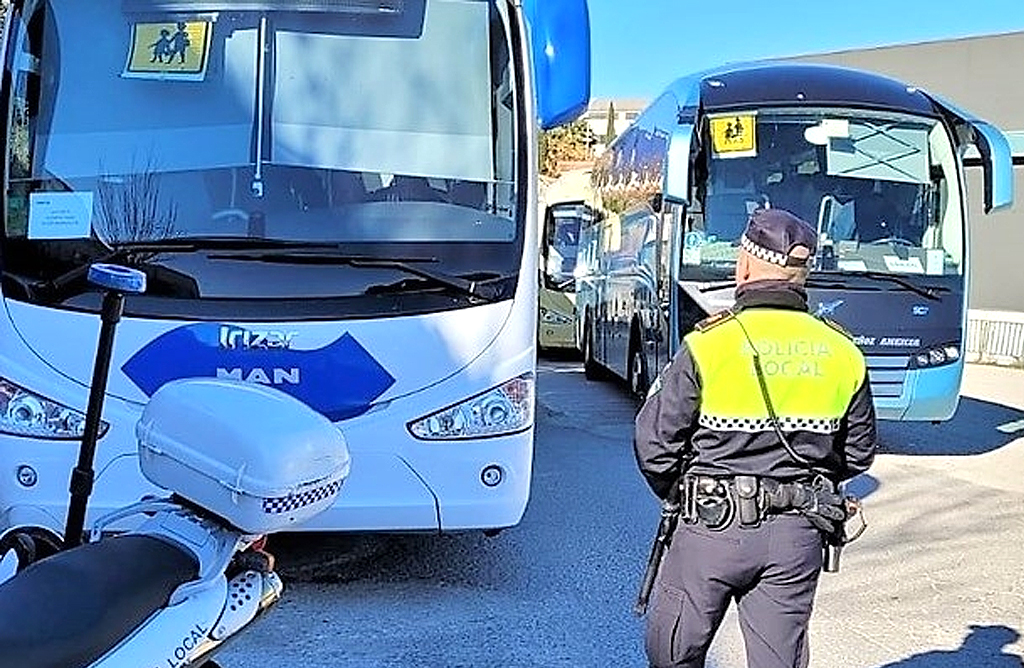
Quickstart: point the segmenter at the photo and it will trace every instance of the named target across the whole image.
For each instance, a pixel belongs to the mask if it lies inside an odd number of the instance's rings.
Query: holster
[[[707,477],[702,477],[697,480],[694,498],[695,517],[707,528],[714,531],[725,529],[731,524],[736,512],[736,505],[726,480]]]
[[[757,477],[752,475],[736,475],[734,479],[734,487],[737,498],[738,519],[742,527],[753,527],[758,525],[762,518],[762,510],[763,504],[759,502],[759,482]]]
[[[843,544],[839,542],[833,541],[829,536],[824,539],[823,554],[822,571],[828,573],[834,573],[840,571],[840,560]]]
[[[859,498],[851,495],[845,495],[845,501],[846,519],[839,523],[835,532],[824,537],[822,572],[834,573],[839,571],[841,554],[845,545],[859,538],[867,527],[864,517],[862,505]],[[848,530],[848,525],[854,518],[858,518],[860,523],[851,534]]]
[[[688,523],[699,522],[707,528],[713,530],[723,530],[736,521],[744,528],[757,527],[764,518],[767,508],[758,477],[751,475],[720,477],[688,475],[683,477],[682,490],[682,520]]]

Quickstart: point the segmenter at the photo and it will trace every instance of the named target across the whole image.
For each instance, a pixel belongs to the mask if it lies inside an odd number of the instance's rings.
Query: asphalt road
[[[477,533],[457,535],[355,536],[292,535],[273,543],[287,587],[282,603],[217,657],[225,668],[280,666],[402,668],[499,666],[503,668],[643,666],[642,623],[629,612],[658,513],[656,504],[635,469],[630,446],[633,405],[615,383],[587,383],[576,361],[542,359],[539,365],[537,434],[533,494],[521,525],[490,539]],[[965,398],[954,420],[940,426],[882,423],[883,452],[870,473],[854,482],[854,489],[864,497],[870,528],[844,555],[842,573],[823,576],[812,628],[813,666],[825,668],[1022,668],[1024,617],[1024,570],[1019,563],[1024,535],[1024,424],[1014,425],[1024,417],[1024,372],[969,366],[965,381]],[[714,668],[745,665],[735,617],[729,615],[712,650]]]

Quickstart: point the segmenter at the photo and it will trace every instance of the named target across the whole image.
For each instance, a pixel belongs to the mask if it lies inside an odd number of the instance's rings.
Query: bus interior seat
[[[451,180],[448,187],[449,199],[451,203],[476,209],[483,209],[486,201],[487,193],[486,184],[482,182],[467,181],[461,180]]]
[[[253,191],[253,172],[248,169],[224,169],[205,173],[207,191],[216,195],[210,199],[217,203],[217,210],[261,211],[267,214],[274,212],[292,212],[326,208],[331,204],[332,194],[330,189],[337,186],[325,177],[323,170],[314,168],[276,165],[265,165],[261,181],[262,193],[257,196]]]
[[[716,161],[713,177],[706,196],[705,207],[706,232],[722,240],[737,241],[746,227],[750,215],[755,209],[764,205],[765,198],[758,193],[751,165],[741,157]]]
[[[336,170],[332,170],[329,176],[329,185],[330,197],[332,206],[344,205],[366,201],[367,193],[364,180],[359,172]]]
[[[913,200],[908,200],[900,190],[899,186],[885,185],[879,183],[872,191],[857,201],[857,230],[859,241],[869,242],[898,237],[919,245],[922,230],[911,228],[910,223],[912,216]]]
[[[746,227],[750,214],[761,205],[755,194],[749,193],[725,193],[727,194],[707,195],[705,205],[705,218],[706,234],[715,236],[720,240],[737,241]]]
[[[389,185],[370,194],[368,200],[377,202],[384,201],[419,201],[438,202],[445,200],[444,194],[430,186],[428,180],[424,177],[401,175],[395,175]]]

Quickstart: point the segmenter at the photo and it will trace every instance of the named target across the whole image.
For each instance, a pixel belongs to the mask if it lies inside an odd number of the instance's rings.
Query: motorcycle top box
[[[350,456],[343,434],[327,418],[291,396],[270,387],[226,379],[190,378],[169,382],[153,394],[136,426],[141,472],[151,482],[209,510],[244,532],[259,534],[287,530],[332,505],[350,471]]]

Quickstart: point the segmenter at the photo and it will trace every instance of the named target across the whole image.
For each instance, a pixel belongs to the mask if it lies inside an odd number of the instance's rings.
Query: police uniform
[[[636,418],[634,448],[640,470],[657,496],[664,499],[676,484],[684,485],[684,510],[662,564],[647,622],[646,649],[651,666],[703,667],[707,650],[730,602],[736,601],[750,668],[798,668],[808,663],[807,629],[823,557],[821,518],[812,512],[815,480],[827,479],[832,485],[867,470],[875,454],[875,415],[863,355],[841,328],[809,314],[803,285],[782,280],[748,282],[737,287],[734,308],[708,318],[687,334],[677,355],[663,371]],[[757,258],[782,266],[803,264],[815,248],[815,230],[784,210],[759,210],[752,215],[740,245]],[[771,505],[766,490],[796,490],[787,501]],[[806,251],[797,258],[792,253],[800,245]],[[834,487],[827,492],[838,500]]]

